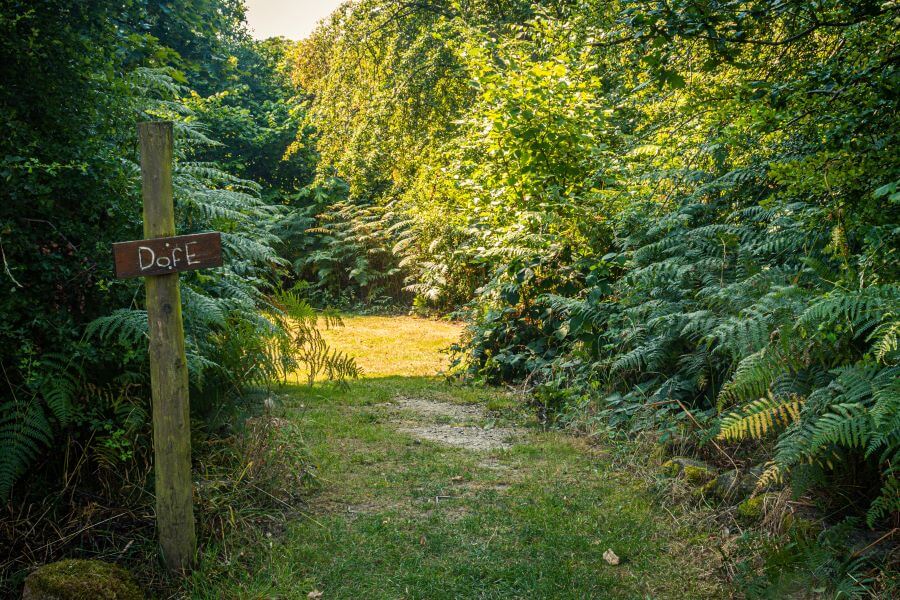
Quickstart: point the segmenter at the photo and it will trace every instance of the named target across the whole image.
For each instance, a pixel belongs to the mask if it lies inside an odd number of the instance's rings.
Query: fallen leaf
[[[312,590],[314,591],[309,592],[307,596],[307,598],[315,600],[316,599],[322,598],[323,594],[323,592],[316,590]]]
[[[609,564],[614,566],[620,564],[620,558],[616,555],[612,549],[608,549],[603,555],[603,559]]]

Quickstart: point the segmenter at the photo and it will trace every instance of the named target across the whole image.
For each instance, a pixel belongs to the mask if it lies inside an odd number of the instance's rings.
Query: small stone
[[[615,566],[620,563],[620,559],[615,553],[612,549],[608,549],[603,555],[604,560],[609,564]]]
[[[22,600],[142,600],[144,596],[128,571],[116,565],[96,560],[79,560],[71,559],[48,564],[38,568],[26,578]]]

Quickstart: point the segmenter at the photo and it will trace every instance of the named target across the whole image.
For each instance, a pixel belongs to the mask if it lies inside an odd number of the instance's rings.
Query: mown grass
[[[432,376],[446,369],[449,361],[445,350],[458,339],[462,331],[462,325],[458,323],[425,319],[409,316],[363,316],[349,315],[342,318],[345,326],[323,330],[323,334],[329,345],[346,353],[355,359],[367,378],[391,376]]]
[[[212,548],[186,585],[192,598],[305,598],[309,597],[382,599],[417,598],[717,598],[725,596],[716,579],[711,535],[674,507],[662,508],[651,491],[647,480],[615,468],[601,450],[571,436],[529,428],[511,448],[478,452],[418,440],[397,431],[398,420],[417,419],[388,404],[398,396],[464,404],[495,402],[502,392],[456,385],[422,374],[423,365],[442,365],[435,340],[430,322],[417,320],[409,335],[393,336],[394,351],[382,349],[378,377],[369,377],[345,389],[330,385],[289,388],[284,405],[284,416],[299,424],[320,484],[310,498],[307,516],[290,521],[282,532],[229,541],[230,549]],[[383,338],[390,325],[359,317],[347,320],[346,343],[363,345],[368,331]],[[525,423],[526,419],[513,411],[487,414],[481,425],[490,426],[496,421]],[[607,564],[602,555],[609,548],[623,559],[618,566]],[[400,374],[388,374],[395,356]]]

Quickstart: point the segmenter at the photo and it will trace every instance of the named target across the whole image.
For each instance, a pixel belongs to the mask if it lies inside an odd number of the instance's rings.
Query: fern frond
[[[98,318],[88,324],[85,330],[87,337],[97,337],[104,342],[117,341],[120,345],[130,347],[140,347],[146,344],[149,338],[148,329],[148,319],[146,311],[130,309],[119,309],[107,316]]]
[[[752,402],[738,411],[733,412],[722,418],[718,439],[729,441],[737,441],[749,438],[759,439],[781,427],[785,427],[800,419],[800,413],[804,400],[798,397],[778,398],[770,395]]]
[[[752,397],[760,398],[765,396],[772,382],[781,371],[781,364],[771,347],[767,346],[761,350],[749,355],[739,363],[731,379],[722,389],[719,395],[718,410],[722,410],[727,400],[742,401]]]
[[[844,403],[832,405],[830,412],[818,418],[815,425],[809,447],[809,453],[814,454],[823,446],[827,444],[836,444],[850,448],[864,448],[871,435],[871,418],[863,405],[859,404]]]
[[[900,285],[885,285],[883,286],[874,286],[857,291],[836,291],[815,302],[799,317],[798,325],[806,329],[813,331],[841,319],[853,327],[857,336],[862,334],[877,323],[890,318],[895,313],[900,302]]]
[[[885,322],[878,326],[867,339],[872,345],[876,360],[883,363],[887,361],[888,357],[896,353],[898,348],[898,340],[900,340],[900,319],[895,318],[892,313],[888,313],[885,317]]]
[[[185,319],[194,328],[201,326],[225,326],[227,317],[226,315],[227,309],[221,299],[214,298],[189,286],[185,285],[181,288],[185,310]]]
[[[776,485],[781,483],[786,472],[784,468],[780,466],[773,461],[769,461],[764,467],[764,469],[757,481],[756,488],[756,492],[763,490],[772,485]]]
[[[886,480],[881,489],[881,495],[873,501],[868,510],[866,516],[866,522],[869,527],[874,529],[878,521],[892,515],[900,513],[900,480],[891,474]]]
[[[20,478],[37,458],[43,449],[49,447],[52,441],[53,429],[36,397],[25,401],[8,401],[0,404],[0,468],[0,500],[8,498],[16,481]]]

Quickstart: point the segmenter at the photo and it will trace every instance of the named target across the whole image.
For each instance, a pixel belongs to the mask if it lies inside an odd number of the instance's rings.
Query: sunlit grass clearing
[[[354,357],[361,368],[365,378],[396,376],[412,377],[419,376],[434,376],[449,367],[449,355],[444,351],[459,339],[463,326],[457,323],[406,316],[361,316],[351,315],[343,317],[344,326],[322,331],[323,335],[331,347]]]

